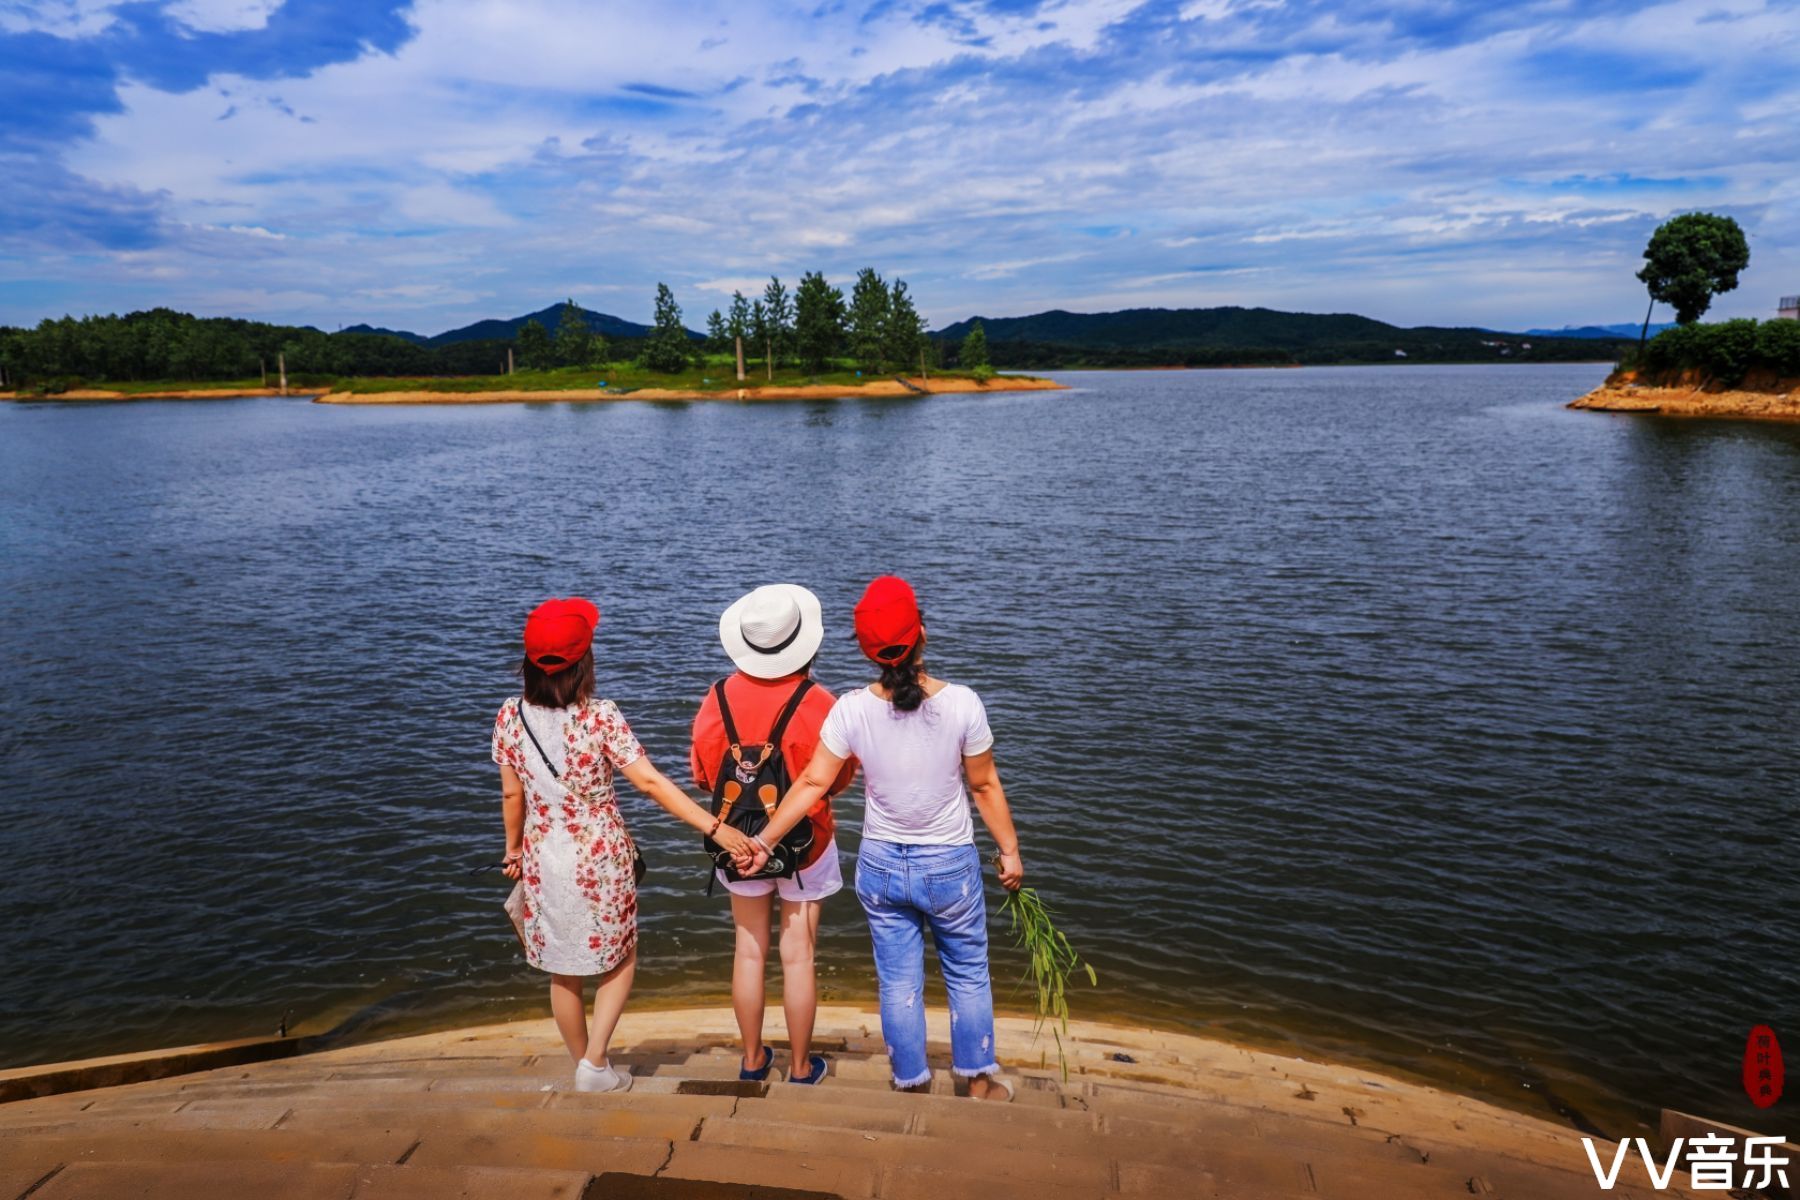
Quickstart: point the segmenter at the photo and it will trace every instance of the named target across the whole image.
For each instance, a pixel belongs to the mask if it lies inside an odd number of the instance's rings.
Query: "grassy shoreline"
[[[0,400],[103,401],[280,396],[314,399],[329,403],[451,403],[612,400],[783,399],[1061,389],[1066,385],[1030,375],[934,371],[928,378],[913,374],[862,374],[850,370],[812,374],[791,370],[752,373],[740,384],[732,371],[705,366],[663,374],[629,366],[616,368],[522,371],[509,376],[297,378],[285,392],[256,380],[212,382],[170,380],[121,382],[54,393],[0,392]]]

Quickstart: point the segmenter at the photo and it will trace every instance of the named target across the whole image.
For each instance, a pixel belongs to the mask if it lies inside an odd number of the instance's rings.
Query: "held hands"
[[[711,836],[717,844],[731,855],[739,872],[747,875],[753,874],[756,867],[755,857],[758,851],[756,843],[732,826],[721,824]]]
[[[1010,853],[1002,851],[996,853],[994,861],[999,882],[1008,891],[1018,891],[1021,886],[1024,875],[1023,863],[1020,853],[1016,850]]]

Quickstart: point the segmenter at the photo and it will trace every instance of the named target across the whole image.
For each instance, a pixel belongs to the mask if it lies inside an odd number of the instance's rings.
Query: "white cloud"
[[[1285,303],[1421,322],[1475,304],[1537,306],[1530,323],[1607,319],[1636,303],[1632,240],[1662,214],[1702,204],[1769,216],[1753,232],[1758,266],[1796,262],[1796,235],[1772,219],[1797,166],[1791,121],[1800,84],[1778,67],[1800,53],[1792,7],[1749,0],[1677,0],[1595,20],[1573,6],[1526,29],[1408,43],[1387,16],[1363,26],[1354,10],[1303,19],[1268,4],[1196,0],[1185,9],[1195,28],[1123,30],[1136,0],[1044,5],[1031,15],[978,16],[978,45],[896,7],[864,25],[858,12],[700,0],[680,12],[611,2],[420,0],[411,16],[418,35],[397,49],[274,82],[221,73],[206,87],[175,95],[135,82],[67,161],[90,179],[159,193],[192,242],[157,249],[135,272],[191,263],[196,295],[217,296],[275,264],[316,273],[325,309],[289,315],[326,324],[339,317],[427,328],[536,307],[568,292],[607,294],[621,315],[643,320],[655,280],[709,296],[759,292],[768,275],[820,268],[840,283],[864,263],[908,279],[932,319],[1095,303]],[[268,0],[185,0],[177,11],[194,28],[249,28],[268,19]],[[110,7],[76,0],[0,3],[0,18],[93,27]],[[1620,63],[1677,63],[1695,78],[1650,96],[1604,75]],[[1496,289],[1471,290],[1457,281],[1519,260],[1549,263]],[[1550,51],[1607,64],[1588,75],[1532,73]],[[1098,250],[1094,229],[1139,230]],[[1643,175],[1674,180],[1666,186],[1603,182]]]
[[[229,32],[261,28],[265,26],[270,15],[281,6],[284,0],[179,0],[165,9],[169,15],[193,30],[207,32]]]
[[[118,0],[0,0],[0,30],[16,33],[31,31],[51,33],[61,37],[86,37],[102,31],[113,22]]]

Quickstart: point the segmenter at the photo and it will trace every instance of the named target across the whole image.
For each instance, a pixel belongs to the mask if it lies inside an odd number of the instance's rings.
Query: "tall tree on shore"
[[[972,325],[968,333],[963,340],[959,352],[959,366],[965,370],[977,370],[990,367],[988,346],[984,328],[980,321],[975,321]]]
[[[736,380],[741,383],[746,379],[744,345],[751,332],[751,311],[749,303],[740,291],[734,291],[727,321],[727,330],[734,341],[736,364]]]
[[[581,308],[570,298],[561,309],[554,341],[554,355],[559,365],[581,367],[600,360],[601,356],[596,353],[596,342],[604,343],[591,329]]]
[[[884,323],[882,341],[884,358],[899,370],[904,372],[917,361],[923,374],[921,349],[924,338],[924,323],[916,309],[904,281],[896,279],[890,288],[888,312]]]
[[[750,313],[750,329],[753,343],[764,348],[766,374],[772,379],[772,369],[768,360],[769,347],[773,339],[773,334],[767,309],[762,299],[752,301]]]
[[[778,277],[773,276],[765,289],[762,301],[767,321],[766,364],[770,381],[775,363],[785,356],[792,337],[794,321],[794,312],[792,299]]]
[[[707,321],[707,334],[705,346],[708,353],[723,353],[729,345],[724,318],[719,309],[715,308],[709,315]]]
[[[840,289],[830,286],[820,272],[811,272],[803,275],[795,294],[795,339],[797,356],[807,371],[815,375],[823,371],[838,352],[844,337],[845,300]]]
[[[646,340],[643,356],[644,365],[654,370],[670,373],[682,370],[691,361],[691,343],[681,319],[681,311],[667,285],[659,282],[657,286],[653,327]]]
[[[516,338],[519,365],[527,370],[541,370],[553,365],[554,351],[549,333],[541,323],[534,319],[526,322],[519,328]]]
[[[1710,306],[1713,296],[1736,289],[1739,273],[1748,266],[1749,250],[1743,231],[1734,219],[1709,213],[1689,213],[1673,218],[1656,228],[1645,250],[1645,265],[1636,276],[1647,285],[1650,301],[1640,339],[1641,352],[1653,306],[1658,300],[1675,307],[1677,324],[1693,324]]]
[[[851,295],[848,317],[848,338],[852,356],[865,370],[880,370],[883,364],[883,352],[890,298],[888,286],[873,268],[865,268],[858,273]]]

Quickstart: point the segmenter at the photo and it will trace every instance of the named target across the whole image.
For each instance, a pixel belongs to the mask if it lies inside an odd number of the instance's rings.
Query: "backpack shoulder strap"
[[[804,697],[814,685],[810,677],[802,680],[785,705],[766,739],[769,744],[778,748],[787,726],[797,711]]]
[[[524,709],[525,702],[522,697],[518,700],[517,713],[521,725],[535,749],[549,771],[552,778],[560,780],[559,773],[549,759],[541,744],[526,719]]]
[[[726,697],[726,679],[719,679],[714,686],[714,692],[728,742],[732,746],[741,745],[741,740],[732,717]]]

